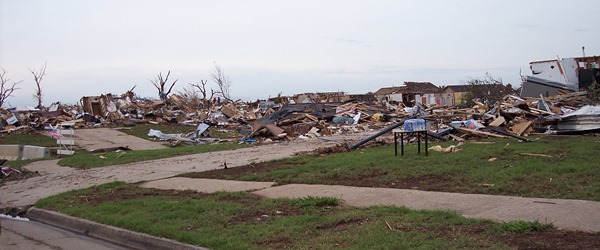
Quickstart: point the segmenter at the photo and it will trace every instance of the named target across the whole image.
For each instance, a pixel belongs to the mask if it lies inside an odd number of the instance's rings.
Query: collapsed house
[[[547,97],[571,92],[582,91],[586,91],[593,82],[600,83],[600,56],[590,56],[586,57],[577,57],[549,60],[529,62],[532,75],[522,76],[522,89],[520,95],[522,97],[540,97],[540,95]]]

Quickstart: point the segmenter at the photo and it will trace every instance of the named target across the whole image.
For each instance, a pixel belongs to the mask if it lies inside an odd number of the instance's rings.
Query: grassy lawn
[[[233,169],[184,174],[188,177],[215,178],[254,181],[274,181],[280,183],[336,184],[357,186],[403,188],[450,192],[496,194],[536,197],[579,199],[600,201],[600,173],[598,155],[600,155],[600,138],[593,136],[553,136],[531,137],[535,142],[519,142],[514,139],[489,139],[460,146],[462,150],[454,153],[429,152],[429,156],[417,155],[416,145],[405,146],[405,156],[394,157],[392,145],[363,149],[342,153],[315,155],[305,155],[278,161],[263,163],[254,163],[247,166]],[[437,145],[446,146],[456,144],[456,142],[445,142]],[[534,156],[526,154],[539,154],[545,156]]]
[[[51,138],[50,137],[40,133],[34,133],[30,134],[11,134],[0,136],[0,144],[20,144],[37,146],[48,147],[57,147],[56,140]]]
[[[108,166],[143,161],[179,156],[193,154],[217,151],[230,150],[246,147],[246,144],[228,143],[220,143],[218,144],[211,144],[191,146],[179,146],[171,148],[152,150],[143,150],[101,153],[91,153],[86,151],[78,152],[71,156],[63,158],[58,161],[58,165],[86,169],[91,168]]]
[[[451,212],[439,211],[420,211],[387,206],[360,208],[342,206],[336,198],[307,197],[300,199],[266,199],[246,193],[226,193],[206,194],[188,191],[146,189],[120,182],[116,182],[81,190],[73,191],[40,200],[35,206],[98,222],[191,244],[217,249],[279,249],[283,248],[296,249],[456,249],[495,249],[560,247],[561,241],[554,235],[585,237],[572,239],[569,244],[581,243],[591,245],[583,241],[598,237],[591,234],[556,231],[551,225],[535,222],[496,223],[488,220],[468,219]]]

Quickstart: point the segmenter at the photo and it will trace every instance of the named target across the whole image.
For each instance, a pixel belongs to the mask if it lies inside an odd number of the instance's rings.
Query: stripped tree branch
[[[43,108],[42,103],[42,99],[43,95],[41,85],[43,78],[46,74],[45,72],[46,70],[47,63],[45,62],[44,66],[40,68],[39,72],[37,72],[33,69],[28,69],[33,76],[37,87],[36,91],[34,95],[34,98],[36,98],[38,102],[37,108],[39,109]]]
[[[175,84],[178,80],[177,78],[171,85],[167,91],[165,91],[165,85],[167,84],[169,76],[170,76],[170,69],[165,77],[163,79],[162,73],[157,74],[157,79],[151,80],[150,81],[155,87],[158,90],[160,99],[162,100],[166,100],[171,92]]]
[[[15,90],[20,88],[15,87],[19,84],[23,81],[13,82],[11,86],[9,82],[11,79],[6,77],[7,72],[4,68],[0,68],[0,107],[2,107],[3,106],[6,99],[12,96],[12,94]]]
[[[208,91],[206,87],[206,86],[208,82],[207,80],[201,80],[200,83],[196,83],[196,84],[189,83],[189,85],[193,87],[198,89],[201,93],[202,94],[202,98],[203,104],[207,107],[209,106],[210,102],[214,97],[215,93],[215,92],[211,87],[210,91],[211,93],[209,98],[208,95]]]
[[[232,85],[231,81],[230,80],[225,74],[221,67],[215,62],[214,65],[215,67],[213,71],[211,71],[211,76],[212,80],[216,83],[219,88],[220,89],[214,93],[218,95],[226,100],[231,101],[233,100],[230,97],[230,89]]]

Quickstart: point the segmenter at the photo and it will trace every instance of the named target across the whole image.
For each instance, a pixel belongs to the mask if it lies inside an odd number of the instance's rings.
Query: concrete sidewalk
[[[222,180],[178,178],[171,181],[167,179],[145,183],[141,186],[165,189],[178,189],[184,188],[203,192],[226,191],[239,191],[244,190],[243,186],[247,186],[246,190],[258,190],[251,192],[268,198],[299,198],[309,196],[319,196],[336,197],[342,199],[347,205],[364,207],[378,205],[386,205],[403,206],[413,209],[444,210],[454,211],[466,217],[489,219],[500,221],[509,221],[520,220],[533,221],[537,220],[543,223],[553,223],[557,228],[593,232],[600,232],[600,202],[580,200],[529,198],[495,195],[469,194],[436,192],[400,189],[356,187],[333,185],[318,185],[292,184],[272,187],[273,183],[267,182],[262,185],[255,182],[246,182]],[[210,186],[210,190],[205,189]]]
[[[530,221],[538,220],[544,223],[552,223],[557,227],[562,229],[595,232],[600,232],[600,202],[579,200],[532,198],[492,195],[470,194],[435,192],[401,189],[379,188],[353,187],[330,185],[317,185],[291,184],[259,190],[253,193],[270,198],[296,198],[310,196],[324,196],[341,198],[347,205],[358,206],[389,205],[404,206],[413,209],[448,210],[455,211],[466,217],[482,218],[503,221],[525,220]]]

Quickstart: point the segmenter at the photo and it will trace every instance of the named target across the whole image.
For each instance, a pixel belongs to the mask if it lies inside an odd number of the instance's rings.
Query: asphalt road
[[[0,238],[0,249],[5,250],[71,250],[79,250],[83,249],[90,250],[126,250],[130,249],[83,235],[64,230],[56,227],[33,221],[20,221],[4,218],[0,218],[1,225]]]

